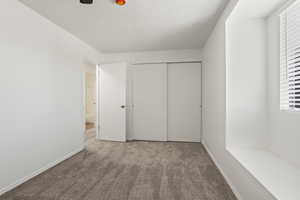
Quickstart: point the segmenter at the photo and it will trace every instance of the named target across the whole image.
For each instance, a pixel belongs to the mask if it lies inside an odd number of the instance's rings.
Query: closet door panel
[[[133,110],[132,114],[133,124],[132,122],[133,129],[132,138],[136,140],[163,141],[167,140],[167,64],[144,64],[142,65],[138,65],[131,69],[132,75],[132,94]]]
[[[168,140],[171,141],[198,142],[200,142],[201,138],[201,63],[177,63],[175,64],[169,64],[168,67]]]

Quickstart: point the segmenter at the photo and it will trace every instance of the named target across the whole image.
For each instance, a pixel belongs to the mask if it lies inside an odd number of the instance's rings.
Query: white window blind
[[[280,19],[280,110],[300,110],[300,1],[298,0],[293,5],[288,8],[281,14]]]

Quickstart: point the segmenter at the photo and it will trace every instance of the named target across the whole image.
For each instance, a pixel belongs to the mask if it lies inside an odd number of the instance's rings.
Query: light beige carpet
[[[29,181],[12,191],[0,197],[1,200],[236,200],[231,190],[211,160],[201,144],[192,143],[154,142],[131,142],[127,143],[107,142],[97,141],[89,135],[86,144],[86,149],[82,152]]]

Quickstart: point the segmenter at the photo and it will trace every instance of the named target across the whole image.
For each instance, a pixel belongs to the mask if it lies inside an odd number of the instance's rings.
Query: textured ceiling
[[[62,27],[77,37],[100,51],[107,53],[114,52],[142,51],[176,49],[194,49],[201,48],[208,37],[218,17],[229,0],[148,0],[127,0],[126,6],[122,7],[116,5],[113,0],[94,0],[94,5],[81,5],[78,0],[19,0],[56,24]]]

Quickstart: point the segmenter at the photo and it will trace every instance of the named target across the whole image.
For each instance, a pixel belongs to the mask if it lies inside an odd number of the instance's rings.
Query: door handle
[[[132,107],[133,109],[133,105],[130,106],[124,105],[119,106],[123,109]]]

